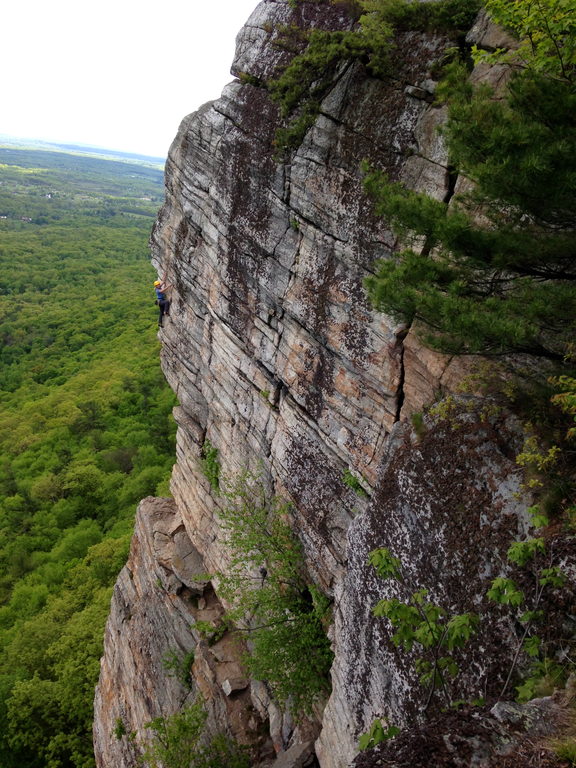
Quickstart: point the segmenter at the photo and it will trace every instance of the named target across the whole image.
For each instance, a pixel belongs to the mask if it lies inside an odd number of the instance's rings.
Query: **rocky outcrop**
[[[151,735],[144,727],[156,718],[166,718],[195,702],[200,694],[208,712],[207,733],[212,736],[222,733],[255,750],[260,756],[273,748],[267,746],[261,719],[251,700],[249,684],[241,664],[242,647],[228,636],[209,644],[195,626],[197,621],[216,621],[225,612],[208,582],[201,556],[191,543],[179,513],[172,500],[147,498],[139,505],[129,559],[116,584],[105,639],[105,654],[101,662],[101,673],[95,700],[94,740],[96,760],[99,766],[127,768],[136,766],[144,745]]]
[[[167,163],[167,200],[153,235],[153,261],[174,285],[172,322],[162,333],[162,366],[180,401],[178,459],[171,484],[175,500],[209,569],[218,569],[225,558],[214,515],[218,504],[198,470],[197,460],[205,439],[218,448],[223,476],[231,476],[246,467],[261,467],[269,483],[292,498],[299,511],[299,526],[314,578],[328,591],[342,571],[348,525],[364,505],[341,479],[349,469],[369,491],[375,486],[389,431],[403,410],[418,410],[432,389],[441,387],[452,361],[422,363],[416,341],[412,342],[414,366],[407,370],[403,360],[405,331],[368,306],[362,283],[377,259],[388,255],[395,242],[385,223],[375,218],[362,186],[360,164],[365,158],[396,175],[406,174],[444,198],[449,188],[443,146],[433,128],[441,113],[420,96],[430,86],[429,69],[447,42],[407,33],[399,42],[403,52],[397,77],[386,82],[368,77],[360,64],[347,67],[322,105],[321,114],[290,162],[278,161],[273,141],[279,122],[278,110],[264,89],[236,81],[225,88],[221,98],[183,121]],[[275,74],[279,56],[269,55],[277,26],[322,21],[336,27],[351,23],[339,6],[263,2],[239,37],[234,71],[267,80]]]
[[[351,25],[343,4],[263,0],[238,37],[233,73],[239,78],[225,88],[221,98],[184,119],[171,148],[166,169],[166,199],[152,235],[152,262],[172,286],[172,315],[161,332],[163,370],[177,397],[177,459],[170,487],[175,501],[147,500],[141,506],[130,560],[116,586],[96,704],[96,751],[99,768],[134,766],[139,741],[112,735],[119,720],[128,734],[155,716],[172,713],[199,690],[209,703],[212,730],[222,729],[259,752],[261,765],[278,753],[276,768],[294,768],[319,762],[322,768],[347,768],[357,754],[357,738],[377,716],[404,725],[415,719],[422,700],[411,657],[400,655],[370,608],[394,588],[378,580],[365,561],[372,548],[386,546],[400,558],[415,589],[425,588],[449,610],[479,610],[489,580],[500,572],[509,543],[527,531],[514,452],[518,445],[518,427],[502,412],[485,413],[475,400],[464,400],[452,417],[431,419],[421,435],[410,426],[408,418],[457,385],[469,362],[426,352],[413,332],[370,308],[362,282],[396,246],[386,222],[376,218],[362,186],[360,164],[363,159],[439,199],[448,200],[453,190],[444,147],[436,129],[445,113],[432,103],[433,65],[448,42],[442,37],[407,32],[399,36],[395,75],[385,80],[371,78],[359,62],[342,68],[299,150],[279,160],[274,141],[281,116],[263,84],[290,55],[276,44],[280,28],[292,25],[345,29]],[[296,532],[304,548],[309,577],[334,601],[332,695],[315,723],[297,726],[274,704],[262,682],[247,681],[230,646],[209,647],[193,627],[200,611],[223,611],[210,584],[198,581],[198,573],[225,570],[229,557],[218,517],[223,502],[202,471],[202,452],[208,441],[216,449],[222,480],[248,468],[260,475],[267,489],[292,501]],[[491,639],[481,631],[471,649],[461,682],[463,697],[489,693],[500,684],[517,638],[504,619],[499,624],[497,663],[489,653]],[[191,690],[167,675],[161,660],[172,647],[184,653],[194,649]],[[351,473],[364,493],[359,494],[345,480]],[[271,738],[262,736],[263,721]]]
[[[566,722],[566,702],[560,697],[534,700],[523,706],[508,702],[500,702],[491,708],[451,711],[433,719],[423,725],[406,730],[397,739],[358,756],[353,763],[354,768],[427,768],[432,765],[436,768],[467,768],[474,766],[485,768],[515,768],[538,765],[544,768],[559,768],[564,762],[557,759],[549,746],[551,736],[568,730]]]
[[[105,654],[101,662],[101,675],[96,694],[94,738],[96,758],[99,765],[123,767],[134,766],[139,751],[137,742],[130,738],[131,733],[144,737],[143,726],[154,718],[171,714],[179,709],[187,700],[190,692],[177,677],[169,676],[163,662],[172,654],[183,659],[196,645],[189,629],[193,618],[189,596],[202,594],[204,585],[196,577],[204,571],[201,558],[190,542],[174,504],[169,500],[147,499],[140,503],[129,559],[116,584],[105,639]]]

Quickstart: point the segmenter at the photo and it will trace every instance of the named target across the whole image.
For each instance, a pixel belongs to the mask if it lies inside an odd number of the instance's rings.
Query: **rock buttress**
[[[277,159],[274,138],[281,119],[265,88],[236,80],[225,88],[221,97],[185,119],[171,148],[166,169],[167,198],[152,235],[153,261],[173,286],[171,323],[162,330],[162,366],[178,398],[178,457],[171,488],[195,546],[202,552],[209,570],[219,570],[226,558],[215,515],[218,504],[197,463],[205,439],[217,448],[223,478],[248,468],[262,472],[268,485],[290,497],[298,509],[299,533],[308,554],[311,575],[328,592],[345,564],[346,529],[364,503],[342,480],[347,470],[371,493],[390,430],[399,416],[400,408],[418,409],[418,393],[406,403],[403,389],[412,379],[404,372],[402,342],[405,332],[368,305],[362,280],[373,271],[375,259],[388,257],[395,242],[385,223],[375,218],[362,185],[360,163],[365,159],[397,176],[405,174],[442,198],[449,184],[443,147],[433,128],[441,115],[407,86],[429,84],[430,66],[443,50],[446,39],[405,34],[397,77],[386,81],[370,78],[360,64],[349,66],[335,82],[303,144],[287,162]],[[273,77],[282,56],[274,45],[278,26],[293,24],[343,28],[352,23],[340,6],[302,2],[293,10],[288,4],[265,0],[258,7],[239,36],[233,71],[264,80]],[[450,361],[428,366],[429,387],[440,384]],[[414,378],[425,375],[421,365]]]

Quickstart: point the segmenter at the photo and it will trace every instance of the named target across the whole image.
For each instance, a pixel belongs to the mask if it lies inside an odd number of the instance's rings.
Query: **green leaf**
[[[476,632],[480,620],[476,614],[470,613],[456,615],[451,618],[447,625],[444,639],[444,643],[449,650],[459,647],[463,647]]]
[[[566,575],[562,572],[560,568],[555,566],[547,569],[542,569],[539,574],[539,581],[544,586],[550,586],[556,588],[562,587],[566,582]]]
[[[505,605],[519,606],[524,601],[524,595],[512,579],[501,577],[497,577],[492,583],[491,587],[487,592],[488,597],[495,602]]]
[[[452,677],[456,677],[459,671],[459,667],[455,661],[452,657],[440,657],[438,660],[438,667],[442,672],[447,674]]]
[[[540,507],[537,505],[531,507],[527,510],[531,518],[533,526],[538,529],[545,527],[549,525],[549,518],[545,514],[540,511]]]
[[[544,612],[540,610],[528,610],[519,617],[519,621],[525,623],[543,620],[544,616]]]
[[[380,578],[385,579],[392,578],[397,580],[401,580],[401,564],[399,559],[393,556],[387,548],[380,548],[372,551],[369,555],[367,563],[374,567]]]
[[[360,736],[358,744],[358,748],[361,750],[365,750],[373,747],[382,742],[393,738],[400,733],[400,729],[397,727],[392,725],[385,729],[384,730],[384,725],[380,719],[373,720],[370,730]]]
[[[541,638],[537,636],[533,636],[526,639],[523,644],[523,650],[531,657],[538,657],[540,653],[541,645]]]
[[[520,566],[524,566],[537,555],[545,552],[544,538],[535,538],[520,542],[514,542],[508,550],[507,556],[510,561]]]

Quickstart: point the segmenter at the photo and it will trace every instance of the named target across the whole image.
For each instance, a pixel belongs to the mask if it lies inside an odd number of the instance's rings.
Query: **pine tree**
[[[564,358],[574,337],[576,308],[576,82],[569,67],[554,69],[537,60],[534,66],[517,66],[508,86],[506,98],[495,99],[489,87],[471,88],[461,64],[452,67],[442,92],[449,94],[449,117],[445,134],[454,167],[474,182],[474,192],[452,200],[450,206],[392,183],[380,173],[367,173],[366,187],[374,198],[377,212],[388,219],[404,241],[415,238],[407,249],[380,263],[377,274],[366,282],[375,306],[409,323],[419,321],[426,344],[451,353],[498,354],[522,352],[560,361]],[[562,42],[565,48],[572,44],[569,39]]]

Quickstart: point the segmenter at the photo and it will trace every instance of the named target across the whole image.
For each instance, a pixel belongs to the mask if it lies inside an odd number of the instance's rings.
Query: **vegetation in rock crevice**
[[[247,749],[223,733],[207,739],[206,730],[207,713],[201,700],[171,715],[158,717],[145,725],[151,734],[144,740],[144,748],[138,760],[138,765],[142,768],[250,768],[251,763]]]
[[[393,55],[397,49],[395,37],[399,32],[412,31],[449,33],[456,40],[470,25],[480,6],[479,0],[441,0],[431,3],[422,3],[415,0],[358,0],[349,7],[352,29],[335,31],[314,29],[306,33],[306,45],[303,51],[297,54],[278,77],[267,84],[272,99],[279,104],[281,115],[288,123],[277,131],[276,145],[279,152],[296,149],[319,114],[321,101],[352,62],[362,62],[370,76],[381,78],[394,75]],[[296,37],[301,46],[302,30],[289,28],[281,32],[275,44],[290,50]]]
[[[220,631],[232,630],[246,636],[249,649],[243,661],[251,676],[267,683],[276,700],[295,714],[308,714],[330,692],[329,673],[333,657],[324,625],[329,621],[329,601],[307,577],[302,547],[290,527],[291,513],[290,505],[279,497],[268,494],[259,477],[247,472],[226,482],[220,492],[226,503],[219,512],[219,519],[227,537],[230,559],[226,572],[216,575],[217,592],[230,606]],[[197,624],[197,628],[212,636],[216,628]]]
[[[200,464],[202,472],[209,482],[213,492],[218,493],[220,484],[220,463],[218,459],[218,449],[214,447],[207,438],[203,444],[200,459]]]

